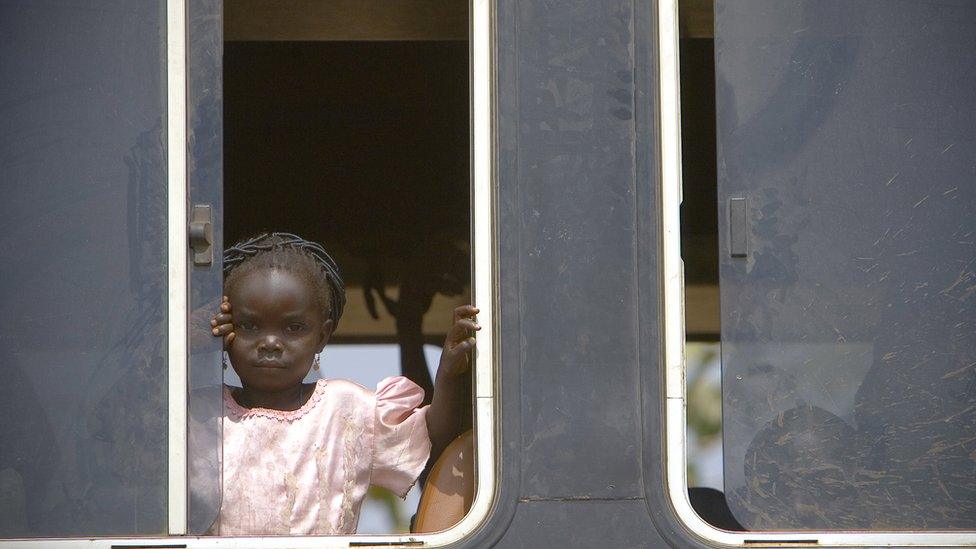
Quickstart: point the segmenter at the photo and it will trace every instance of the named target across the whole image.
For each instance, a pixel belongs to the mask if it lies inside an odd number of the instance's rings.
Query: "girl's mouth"
[[[255,364],[256,367],[261,368],[286,369],[286,367],[279,359],[265,358],[259,358]]]

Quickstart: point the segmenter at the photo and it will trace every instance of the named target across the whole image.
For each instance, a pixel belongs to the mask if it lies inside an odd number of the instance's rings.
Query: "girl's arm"
[[[475,338],[469,334],[482,328],[476,323],[475,316],[480,310],[472,305],[465,305],[454,309],[454,323],[446,338],[442,352],[434,387],[432,402],[427,414],[427,425],[431,443],[431,460],[435,460],[440,454],[460,433],[463,407],[471,404],[463,401],[465,377],[470,370],[470,352],[475,346]]]

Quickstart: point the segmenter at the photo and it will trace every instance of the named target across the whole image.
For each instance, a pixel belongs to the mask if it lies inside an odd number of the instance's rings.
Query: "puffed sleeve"
[[[403,376],[384,378],[378,383],[375,395],[376,401],[373,435],[373,461],[371,475],[371,484],[387,488],[402,498],[410,489],[423,470],[430,455],[431,444],[426,423],[427,407],[418,408],[424,397],[423,389]]]

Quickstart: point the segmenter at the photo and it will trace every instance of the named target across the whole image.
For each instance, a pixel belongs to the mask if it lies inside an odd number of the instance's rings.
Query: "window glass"
[[[187,534],[210,533],[221,505],[221,423],[222,341],[212,336],[210,320],[223,294],[222,256],[223,218],[223,104],[221,0],[194,0],[186,4],[187,30],[187,63],[186,86],[187,132],[191,137],[187,143],[187,179],[191,220],[210,219],[212,223],[212,247],[199,258],[190,249],[188,265],[189,300],[187,386],[187,478]]]
[[[738,0],[716,2],[715,45],[720,285],[724,423],[725,492],[733,514],[748,529],[973,529],[976,525],[976,213],[973,161],[976,155],[976,5],[954,2],[846,2]]]
[[[166,522],[167,464],[167,276],[166,237],[167,233],[164,5],[163,1],[89,2],[84,5],[25,2],[5,3],[0,8],[0,156],[3,191],[0,212],[0,372],[0,537],[164,534]]]

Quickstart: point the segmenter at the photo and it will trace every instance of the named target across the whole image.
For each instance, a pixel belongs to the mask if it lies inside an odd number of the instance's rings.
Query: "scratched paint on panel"
[[[716,4],[716,50],[723,361],[726,491],[736,517],[751,529],[862,528],[976,528],[976,208],[976,5],[956,2],[808,1],[736,0]],[[747,198],[747,256],[730,257],[726,203],[733,197]]]
[[[83,3],[6,2],[0,5],[0,168],[4,196],[0,201],[0,461],[0,537],[127,535],[162,534],[166,525],[167,432],[166,327],[167,294],[166,241],[167,232],[165,50],[164,3],[154,0],[102,0]]]
[[[528,498],[577,497],[632,497],[639,494],[638,424],[636,381],[636,288],[634,284],[635,214],[634,106],[632,6],[631,2],[571,2],[519,2],[518,121],[520,277],[523,368],[524,399],[522,488]]]

